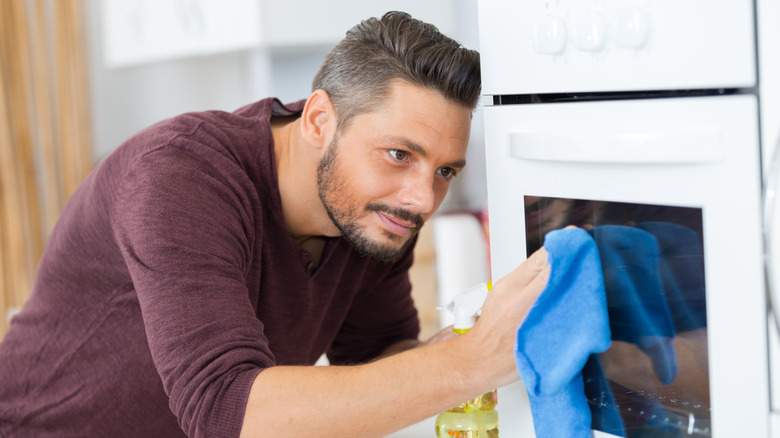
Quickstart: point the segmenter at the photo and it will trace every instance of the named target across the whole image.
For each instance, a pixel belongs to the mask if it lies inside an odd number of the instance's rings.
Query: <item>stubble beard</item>
[[[336,168],[338,141],[338,134],[329,146],[318,166],[317,173],[317,180],[319,197],[329,217],[341,234],[342,238],[352,245],[355,250],[362,255],[372,257],[381,261],[390,263],[399,259],[404,253],[408,245],[422,226],[424,222],[421,216],[400,208],[394,208],[379,202],[371,202],[363,206],[363,211],[358,211],[359,207],[354,205],[349,206],[348,186],[343,176],[338,174]],[[412,221],[415,225],[410,235],[400,244],[387,244],[373,240],[365,234],[365,225],[358,224],[358,219],[374,212],[383,212],[404,220]],[[401,242],[405,238],[386,231],[384,235],[394,242]]]

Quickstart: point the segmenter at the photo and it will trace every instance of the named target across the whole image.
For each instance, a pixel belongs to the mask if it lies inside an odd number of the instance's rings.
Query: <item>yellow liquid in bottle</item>
[[[461,404],[439,415],[436,421],[436,437],[441,438],[498,438],[498,414],[495,409],[496,401],[496,391],[492,391],[467,402]]]

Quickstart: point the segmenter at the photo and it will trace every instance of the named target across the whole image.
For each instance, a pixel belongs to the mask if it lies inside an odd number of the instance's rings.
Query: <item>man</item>
[[[479,321],[469,334],[417,347],[418,324],[407,277],[416,232],[441,204],[451,180],[464,166],[471,114],[480,93],[478,55],[404,13],[387,13],[381,20],[370,19],[353,28],[325,61],[307,101],[284,106],[270,98],[230,113],[212,112],[186,114],[147,128],[125,143],[94,170],[65,208],[42,258],[33,294],[0,346],[0,434],[7,436],[307,436],[323,433],[333,436],[380,436],[416,422],[517,378],[513,354],[514,332],[547,279],[543,252],[496,284]],[[310,367],[324,351],[335,366]]]

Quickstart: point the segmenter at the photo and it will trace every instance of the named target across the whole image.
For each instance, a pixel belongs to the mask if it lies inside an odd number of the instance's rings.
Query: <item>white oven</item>
[[[764,252],[762,162],[770,152],[761,143],[775,142],[759,121],[767,106],[774,108],[759,86],[754,2],[749,0],[529,0],[479,0],[479,15],[484,93],[493,101],[484,108],[493,279],[505,275],[542,244],[545,232],[571,224],[589,229],[599,245],[608,245],[608,234],[647,237],[654,247],[653,271],[629,279],[649,292],[630,305],[658,309],[658,327],[645,327],[623,300],[625,284],[608,278],[609,262],[603,259],[613,339],[613,349],[587,365],[583,373],[596,436],[659,437],[770,437],[770,343],[778,337],[769,331]],[[507,437],[534,437],[531,413],[524,387],[520,383],[499,389],[499,431]],[[636,340],[649,336],[664,340],[660,351]],[[640,240],[632,237],[622,243],[638,247]]]

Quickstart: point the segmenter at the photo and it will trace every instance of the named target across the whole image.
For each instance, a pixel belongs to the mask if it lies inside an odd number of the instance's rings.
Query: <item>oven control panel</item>
[[[756,83],[753,4],[751,0],[602,0],[479,0],[480,47],[483,63],[483,91],[492,95],[618,91],[683,90],[753,87]]]
[[[561,16],[545,14],[541,16],[533,23],[532,40],[534,50],[540,54],[559,55],[564,53],[566,49],[597,53],[603,51],[607,44],[608,35],[616,46],[631,49],[642,49],[648,40],[650,25],[649,15],[644,9],[637,7],[628,7],[615,11],[613,19],[615,23],[608,23],[604,15],[597,12],[587,11],[567,20]]]

